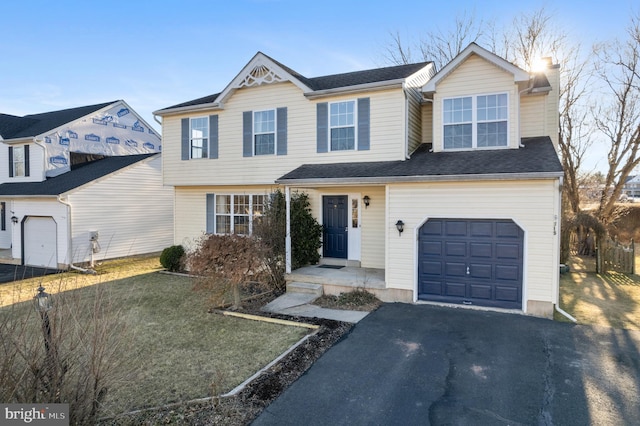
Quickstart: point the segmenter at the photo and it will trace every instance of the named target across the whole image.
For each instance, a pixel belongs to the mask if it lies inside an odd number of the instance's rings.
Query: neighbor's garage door
[[[419,270],[418,299],[422,300],[469,304],[505,308],[522,308],[523,230],[511,220],[437,219],[430,219],[420,228],[419,239]]]
[[[30,216],[25,219],[23,230],[24,240],[24,263],[27,265],[57,269],[57,239],[56,224],[52,217],[34,217]]]

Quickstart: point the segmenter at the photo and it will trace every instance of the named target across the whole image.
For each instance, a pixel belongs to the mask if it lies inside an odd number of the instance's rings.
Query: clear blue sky
[[[326,0],[309,2],[299,0],[155,1],[22,1],[2,1],[0,8],[2,34],[0,41],[0,113],[23,115],[123,99],[149,123],[156,125],[150,112],[181,102],[218,92],[228,84],[257,51],[261,51],[308,77],[363,69],[386,65],[383,56],[385,47],[391,40],[390,33],[398,32],[406,39],[417,39],[429,28],[448,28],[457,14],[468,13],[484,20],[496,20],[499,25],[510,22],[519,13],[533,11],[543,6],[571,37],[587,45],[622,35],[637,0],[610,0],[606,2],[589,0],[552,2],[521,0],[510,2],[504,0],[474,1],[377,1]]]

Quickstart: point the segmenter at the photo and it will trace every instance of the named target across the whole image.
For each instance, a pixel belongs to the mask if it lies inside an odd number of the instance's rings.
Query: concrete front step
[[[300,282],[289,282],[286,286],[287,293],[299,293],[310,294],[318,296],[318,297],[323,295],[323,286],[319,284]]]

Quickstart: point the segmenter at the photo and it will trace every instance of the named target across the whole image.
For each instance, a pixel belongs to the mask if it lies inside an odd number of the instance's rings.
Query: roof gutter
[[[214,103],[209,103],[196,105],[179,107],[159,110],[153,112],[152,114],[155,116],[161,116],[181,113],[186,112],[192,112],[204,110],[223,110],[223,104],[216,102],[212,102]]]
[[[351,86],[327,89],[323,90],[318,90],[304,93],[304,96],[310,99],[314,99],[331,96],[339,94],[348,94],[364,92],[374,89],[379,90],[397,88],[402,88],[405,81],[405,79],[397,79],[393,80],[389,80],[378,82],[368,83]]]
[[[345,178],[321,178],[299,179],[277,179],[275,183],[286,185],[349,185],[372,184],[401,183],[424,182],[439,182],[492,180],[493,181],[519,180],[542,179],[557,179],[563,177],[563,172],[541,172],[537,173],[505,173],[483,174],[447,175],[396,176],[347,177]]]

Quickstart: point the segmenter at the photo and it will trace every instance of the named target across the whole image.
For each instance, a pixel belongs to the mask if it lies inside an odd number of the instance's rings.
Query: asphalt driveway
[[[640,332],[569,324],[525,316],[423,305],[386,304],[357,324],[351,333],[322,357],[255,420],[254,425],[503,425],[587,425],[640,424]]]
[[[56,270],[20,265],[0,264],[0,284],[28,278],[39,277],[50,274],[60,272]]]

